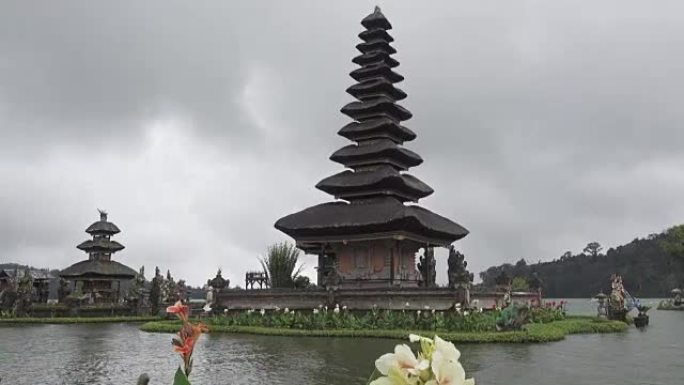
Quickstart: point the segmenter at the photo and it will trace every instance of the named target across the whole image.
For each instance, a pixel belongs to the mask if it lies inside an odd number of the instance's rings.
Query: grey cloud
[[[41,5],[12,1],[0,4],[0,208],[0,259],[62,268],[82,257],[75,245],[87,235],[82,231],[96,216],[95,207],[105,207],[123,230],[121,260],[135,267],[158,265],[199,285],[221,265],[233,281],[240,282],[244,270],[258,268],[257,258],[268,243],[287,238],[271,227],[278,217],[330,198],[312,187],[319,180],[341,169],[326,158],[346,141],[334,133],[348,121],[338,109],[352,98],[343,92],[350,84],[360,19],[372,10],[373,2],[185,2],[181,1],[92,3],[69,1]],[[398,85],[410,95],[402,104],[415,114],[407,124],[419,137],[406,145],[426,160],[411,172],[436,189],[422,204],[465,225],[472,233],[459,243],[474,270],[523,257],[533,260],[557,257],[566,249],[577,251],[594,239],[610,246],[677,224],[684,213],[681,145],[684,141],[679,93],[683,87],[681,41],[684,14],[678,2],[643,3],[607,1],[584,6],[575,3],[538,1],[473,3],[392,1],[380,4],[395,28],[392,32],[405,81]],[[438,268],[446,268],[442,251]]]

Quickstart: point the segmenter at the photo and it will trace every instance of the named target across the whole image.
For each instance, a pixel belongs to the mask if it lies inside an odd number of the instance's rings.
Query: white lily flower
[[[444,340],[437,336],[436,335],[434,340],[435,346],[435,352],[433,356],[433,362],[437,361],[444,360],[457,363],[460,357],[460,351],[458,351],[453,343]]]
[[[416,358],[410,347],[404,344],[394,346],[395,348],[394,353],[387,353],[378,358],[375,363],[376,367],[381,374],[387,376],[392,368],[414,375],[419,375],[420,371],[427,369],[430,364],[428,360]]]
[[[333,312],[337,314],[338,313],[340,312],[340,308],[339,307],[335,307],[333,310]]]
[[[409,378],[408,374],[395,367],[391,367],[388,374],[389,375],[380,377],[370,383],[369,385],[417,385],[417,378]]]
[[[460,363],[447,361],[435,361],[433,358],[432,370],[434,374],[435,378],[427,382],[426,385],[474,385],[475,383],[473,378],[467,379],[465,377],[465,372]]]
[[[421,312],[421,310],[417,310],[417,315],[420,316]]]
[[[435,314],[436,310],[437,309],[433,309],[431,310],[432,314]]]
[[[347,306],[345,304],[342,308],[342,310],[347,310]]]
[[[262,308],[260,311],[260,313],[262,316],[265,315],[265,309]]]
[[[456,348],[453,343],[444,340],[435,335],[435,351],[432,356],[432,370],[436,378],[429,381],[425,385],[474,385],[474,379],[466,379],[464,370],[459,361],[460,353]]]
[[[469,312],[468,311],[464,311],[463,315],[466,316],[470,315],[469,314]]]
[[[313,310],[313,314],[318,314],[319,312],[319,310],[315,308]]]
[[[284,310],[285,315],[286,314],[289,313],[289,309],[286,307]]]

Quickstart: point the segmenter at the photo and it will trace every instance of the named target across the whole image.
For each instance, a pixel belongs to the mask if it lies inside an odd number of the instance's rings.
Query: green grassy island
[[[336,314],[307,315],[298,320],[296,315],[284,313],[260,316],[257,311],[256,316],[248,314],[204,319],[210,333],[229,333],[280,336],[329,337],[349,337],[406,339],[410,333],[429,336],[436,334],[446,340],[458,343],[539,343],[563,340],[567,334],[612,333],[627,330],[628,325],[624,322],[603,320],[592,317],[572,316],[553,319],[537,320],[524,326],[520,331],[496,331],[495,314],[474,314],[454,317],[439,315],[433,316],[432,325],[438,327],[429,327],[425,322],[404,322],[411,317],[420,321],[420,317],[406,313],[389,314],[390,322],[369,322],[361,316]],[[141,325],[140,329],[147,332],[177,333],[181,326],[181,321],[153,321]],[[461,321],[459,325],[449,322],[449,318]],[[444,324],[458,327],[444,328]],[[259,322],[259,317],[265,321]]]

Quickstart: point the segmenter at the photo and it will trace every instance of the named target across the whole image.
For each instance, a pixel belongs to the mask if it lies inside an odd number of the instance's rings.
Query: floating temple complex
[[[93,237],[78,245],[77,248],[89,254],[89,259],[74,264],[61,271],[59,275],[63,279],[73,282],[74,287],[81,286],[80,290],[84,295],[90,294],[94,302],[105,303],[115,303],[120,301],[122,290],[121,283],[129,281],[135,277],[137,272],[129,267],[111,259],[112,255],[125,248],[122,244],[110,238],[121,231],[114,223],[108,221],[106,212],[100,210],[100,219],[89,226],[85,231]]]
[[[328,273],[335,267],[341,277],[340,288],[418,287],[419,275],[416,269],[415,255],[419,249],[437,246],[445,247],[467,235],[468,231],[458,224],[417,205],[409,204],[434,193],[431,187],[405,171],[424,162],[419,155],[402,145],[416,138],[416,134],[400,123],[411,118],[412,114],[396,102],[406,98],[406,93],[394,86],[405,78],[393,70],[400,64],[391,57],[397,51],[389,44],[394,40],[387,31],[393,27],[377,7],[375,11],[360,22],[366,29],[358,35],[362,41],[356,47],[361,53],[351,60],[361,67],[349,73],[357,82],[345,91],[358,100],[345,105],[340,111],[354,120],[339,130],[338,134],[354,142],[334,152],[329,159],[342,165],[348,169],[319,181],[317,188],[335,197],[337,201],[314,206],[282,218],[274,226],[294,238],[298,247],[308,253],[319,255],[318,280],[320,285]]]
[[[409,111],[396,102],[406,99],[406,94],[394,85],[404,78],[394,70],[399,64],[392,56],[397,51],[390,45],[393,40],[388,31],[393,27],[377,6],[374,12],[363,19],[361,23],[365,29],[359,35],[362,41],[356,47],[361,53],[351,61],[361,66],[349,74],[357,82],[346,91],[357,100],[342,107],[341,112],[353,119],[337,133],[353,142],[333,153],[329,159],[344,166],[345,170],[320,181],[315,187],[335,197],[335,201],[317,205],[279,219],[274,226],[295,239],[297,247],[318,257],[318,287],[314,289],[278,289],[223,291],[216,296],[218,306],[234,310],[264,308],[311,309],[323,304],[346,306],[351,309],[423,309],[427,306],[434,309],[448,309],[459,303],[467,305],[470,299],[477,299],[481,306],[503,305],[508,294],[500,291],[469,293],[472,277],[466,270],[462,255],[450,248],[449,287],[435,287],[433,272],[434,264],[433,247],[448,247],[469,233],[461,225],[417,205],[419,200],[433,193],[432,188],[406,171],[424,162],[420,156],[402,145],[416,138],[416,134],[401,123],[413,117]],[[537,299],[537,293],[512,293],[518,302]],[[426,249],[420,264],[427,267],[421,274],[416,267],[415,255],[421,249]]]

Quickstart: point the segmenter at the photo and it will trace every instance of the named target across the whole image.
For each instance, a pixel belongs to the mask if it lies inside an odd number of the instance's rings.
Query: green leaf
[[[188,379],[185,374],[182,370],[180,366],[179,366],[175,374],[174,379],[173,385],[191,385]]]

